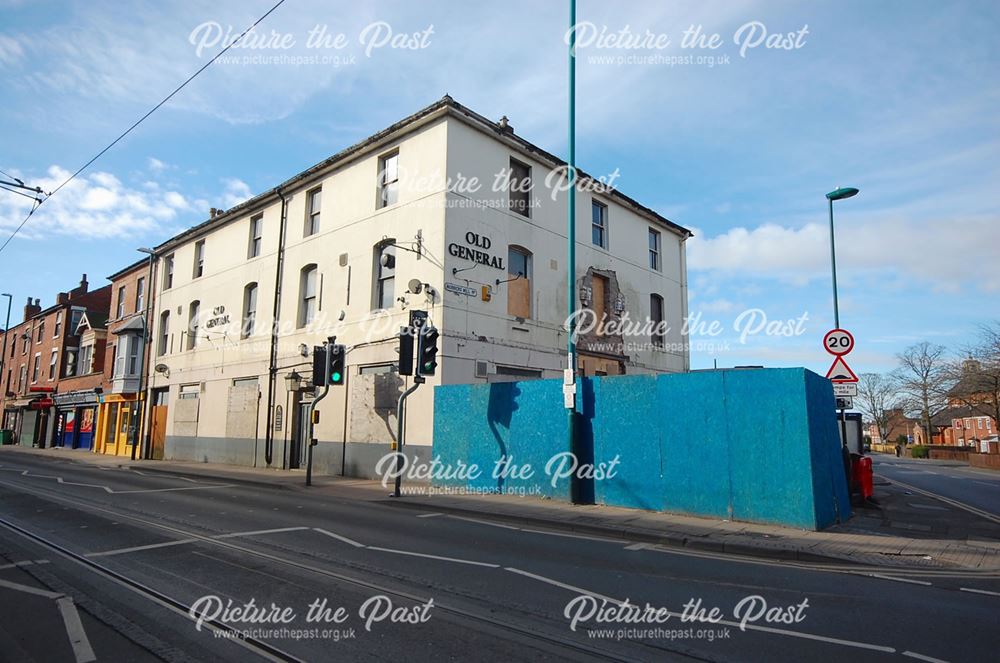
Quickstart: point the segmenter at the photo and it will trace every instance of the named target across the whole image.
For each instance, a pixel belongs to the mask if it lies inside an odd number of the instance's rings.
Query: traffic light
[[[413,327],[401,327],[399,337],[399,352],[398,371],[399,375],[409,376],[413,374],[413,370],[414,334]]]
[[[326,348],[322,346],[314,346],[312,354],[313,365],[312,368],[312,383],[314,387],[319,387],[324,384],[326,377]]]
[[[420,331],[418,338],[416,374],[420,376],[425,376],[434,375],[437,364],[436,356],[438,352],[438,342],[439,334],[437,328],[424,326]]]
[[[331,347],[330,354],[329,385],[343,385],[345,380],[346,370],[345,364],[346,356],[346,349],[344,345],[335,344]]]

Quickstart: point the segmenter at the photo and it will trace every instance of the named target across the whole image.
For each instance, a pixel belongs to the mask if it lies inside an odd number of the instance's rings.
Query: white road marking
[[[222,539],[242,537],[281,533],[311,529],[309,527],[301,526],[297,527],[292,527],[253,531],[239,532],[213,536],[210,538]]]
[[[110,550],[85,554],[86,557],[93,557],[112,556],[129,553],[187,544],[197,542],[197,540],[189,538],[158,543]]]
[[[385,548],[374,546],[365,546],[367,549],[385,552],[445,561],[485,567],[490,568],[499,568],[499,564],[488,563],[434,555],[430,554],[407,551]]]
[[[512,567],[505,567],[504,570],[540,581],[544,583],[603,600],[619,606],[624,605],[624,602],[595,592],[571,585],[549,578]]]
[[[74,654],[77,663],[88,663],[97,660],[88,639],[78,612],[71,598],[63,597],[55,600],[61,614]]]
[[[47,564],[50,561],[43,559],[39,560],[29,560],[21,561],[3,565],[0,565],[0,570],[5,570],[13,568],[18,568],[27,566]]]
[[[192,478],[180,476],[163,474],[161,473],[152,473],[152,477],[167,478],[171,478],[186,481],[193,483],[199,483],[198,480]],[[133,469],[130,468],[130,471],[143,476],[150,476],[150,473],[143,472],[139,470]]]
[[[153,489],[142,489],[119,491],[105,488],[110,494],[128,494],[151,493],[166,492],[181,491],[202,490],[232,487],[232,484],[218,484],[212,485]]]
[[[902,488],[933,498],[969,512],[994,522],[1000,524],[1000,517],[968,505],[962,502],[948,498],[932,492],[918,488],[898,480],[889,478]]]
[[[41,478],[52,479],[63,485],[86,487],[101,489],[110,494],[131,494],[165,492],[191,490],[197,490],[232,487],[233,484],[216,484],[199,486],[166,488],[150,489],[116,490],[104,485],[91,484],[87,483],[67,481],[61,477],[57,476],[38,474],[32,474],[30,470],[22,470],[15,468],[8,468],[0,467],[1,471],[10,471],[19,473],[23,476],[31,478]],[[164,477],[167,478],[175,478],[189,480],[181,477]]]
[[[9,582],[10,581],[0,580],[0,587],[4,587],[16,591],[26,593],[51,599],[55,599],[63,597],[65,595],[58,593],[49,591],[17,583]]]
[[[608,537],[602,537],[560,532],[530,528],[526,528],[473,518],[454,515],[449,515],[449,518],[495,527],[529,533],[587,540],[600,542],[623,543],[628,543],[625,540]]]
[[[367,546],[352,539],[321,528],[313,528],[313,530],[324,535],[331,537],[358,548],[362,548]]]
[[[741,626],[740,622],[722,620],[717,623],[738,628],[789,636],[858,648],[889,653],[896,653],[895,648],[867,643],[771,627],[749,624]],[[549,584],[583,594],[602,599],[617,605],[624,605],[624,602],[558,581],[511,567],[505,567],[505,570]],[[679,618],[681,614],[671,611],[667,611],[673,618]]]
[[[554,536],[602,542],[627,543],[627,541],[610,537],[602,537],[568,533],[525,528],[521,528],[521,531],[526,532]]]
[[[428,518],[440,516],[443,514],[436,512],[434,513],[430,513],[420,514],[416,516],[419,518]]]
[[[960,590],[961,591],[973,593],[1000,597],[1000,592],[996,592],[985,590],[971,588],[967,588],[961,587]]]
[[[904,651],[901,655],[906,656],[930,663],[948,663],[946,660],[940,659],[924,655],[910,651]]]
[[[874,573],[868,575],[872,577],[888,580],[907,583],[928,586],[933,584],[929,582],[909,579],[891,576]]]
[[[624,547],[625,550],[633,550],[631,551],[641,550],[649,548],[649,544],[640,542],[639,543],[635,543]]]
[[[473,518],[451,515],[450,518],[474,523],[506,529],[520,531],[520,527],[509,525]]]

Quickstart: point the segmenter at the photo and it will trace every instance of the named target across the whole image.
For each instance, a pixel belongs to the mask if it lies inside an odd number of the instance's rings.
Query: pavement
[[[857,508],[849,521],[820,532],[597,505],[573,505],[543,498],[510,495],[482,495],[439,492],[422,483],[403,486],[413,491],[396,500],[386,500],[388,488],[375,481],[314,475],[312,487],[306,487],[304,472],[200,463],[165,461],[139,461],[70,450],[3,447],[4,451],[64,458],[83,463],[131,469],[141,472],[211,479],[297,491],[308,491],[365,501],[385,502],[397,508],[447,513],[528,528],[543,527],[583,535],[624,539],[638,543],[698,551],[810,562],[851,563],[879,567],[1000,571],[1000,517],[992,518],[990,514],[929,492],[916,493],[911,486],[883,475],[899,459],[876,456],[875,502]],[[949,461],[912,460],[935,468],[952,467]]]
[[[10,566],[0,569],[0,594],[0,661],[148,660],[152,656],[169,661],[324,660],[757,661],[980,661],[994,656],[996,640],[991,618],[1000,603],[1000,572],[969,566],[901,563],[888,557],[877,566],[841,561],[776,558],[695,546],[692,541],[727,541],[725,532],[749,531],[744,525],[596,507],[575,507],[534,499],[429,495],[392,500],[378,483],[321,477],[307,490],[303,474],[97,457],[86,453],[0,449],[0,552]],[[56,596],[70,598],[81,616],[79,625],[67,628],[53,607]],[[664,545],[645,537],[666,537],[665,522],[686,534],[685,545]],[[812,533],[776,528],[777,549]],[[933,628],[914,628],[914,615],[933,615]],[[309,620],[312,605],[330,609],[320,623]],[[843,541],[851,533],[819,533]],[[25,594],[22,586],[39,589],[46,595]],[[86,641],[94,656],[78,648]],[[276,619],[290,609],[287,623]]]

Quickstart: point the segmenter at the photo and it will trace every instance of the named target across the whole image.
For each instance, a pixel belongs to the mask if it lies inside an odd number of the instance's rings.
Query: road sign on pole
[[[836,397],[836,409],[853,409],[853,399],[849,397]]]
[[[824,349],[831,354],[838,356],[842,356],[850,353],[853,349],[855,343],[853,335],[848,331],[844,329],[833,329],[826,333],[823,340]]]
[[[827,379],[835,383],[854,383],[858,382],[858,378],[855,373],[851,370],[842,356],[837,356],[826,375]]]
[[[835,397],[856,397],[858,394],[858,387],[857,383],[833,383],[833,390]]]

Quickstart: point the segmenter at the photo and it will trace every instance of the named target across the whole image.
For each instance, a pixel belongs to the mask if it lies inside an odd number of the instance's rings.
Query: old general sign
[[[467,246],[454,242],[449,245],[448,250],[450,255],[502,270],[504,270],[503,257],[487,253],[491,246],[491,242],[489,238],[477,234],[470,231],[465,234],[465,239]]]

